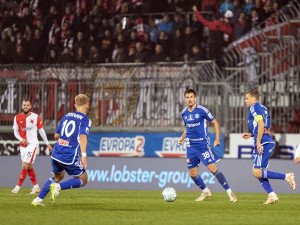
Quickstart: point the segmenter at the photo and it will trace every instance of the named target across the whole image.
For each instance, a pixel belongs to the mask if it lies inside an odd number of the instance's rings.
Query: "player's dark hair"
[[[258,101],[259,99],[259,93],[256,89],[252,89],[246,92],[246,94],[248,94],[253,97],[255,97]]]
[[[23,98],[22,102],[24,102],[25,100],[25,102],[29,101],[31,103],[30,99],[28,97],[24,97],[26,98]]]
[[[184,96],[189,93],[193,93],[194,95],[195,96],[196,96],[196,92],[192,89],[186,89],[184,95]]]

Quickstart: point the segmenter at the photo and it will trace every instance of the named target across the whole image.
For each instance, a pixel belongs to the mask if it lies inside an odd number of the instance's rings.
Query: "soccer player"
[[[28,99],[24,99],[21,106],[22,112],[14,117],[14,123],[13,125],[14,135],[20,142],[20,149],[22,164],[22,169],[17,186],[12,190],[13,195],[18,193],[23,182],[28,174],[32,182],[33,186],[32,190],[29,194],[36,194],[40,192],[40,189],[36,179],[36,175],[33,166],[39,146],[37,135],[37,128],[41,136],[48,148],[52,151],[52,148],[48,141],[46,134],[43,128],[43,124],[39,116],[31,111],[31,103]]]
[[[265,170],[268,166],[268,161],[274,147],[274,142],[269,133],[270,123],[270,116],[269,112],[266,107],[259,103],[259,94],[257,90],[252,89],[245,93],[245,103],[249,108],[248,117],[248,121],[251,133],[243,133],[242,136],[245,139],[254,138],[254,150],[252,156],[254,163],[252,172],[254,176],[258,179],[262,186],[269,195],[267,201],[263,204],[273,204],[279,200],[277,196],[273,190],[269,182],[269,179],[278,179],[285,180],[289,183],[293,190],[297,189],[296,188],[296,184],[294,178],[294,174],[290,173],[284,174]]]
[[[42,202],[46,195],[51,191],[51,200],[54,202],[60,191],[66,189],[83,187],[87,184],[88,178],[86,171],[87,163],[86,157],[87,137],[92,124],[91,120],[86,116],[89,105],[89,99],[85,94],[80,94],[75,97],[75,105],[76,111],[64,115],[57,128],[54,136],[57,141],[53,149],[51,157],[53,177],[49,178],[45,183],[37,198],[32,201],[32,205],[37,206],[44,206]],[[59,182],[64,178],[65,171],[74,178],[68,180],[59,184]],[[80,161],[79,155],[80,151],[82,157]]]
[[[222,172],[220,172],[216,166],[215,162],[219,161],[219,159],[211,150],[210,145],[210,141],[207,135],[207,121],[212,123],[214,127],[216,138],[214,142],[214,147],[218,146],[220,145],[219,136],[219,126],[218,122],[210,112],[207,108],[196,104],[196,92],[192,89],[187,89],[184,94],[187,107],[182,111],[182,115],[185,125],[185,129],[181,137],[179,138],[178,143],[182,145],[184,140],[187,139],[187,165],[189,169],[189,174],[197,186],[199,186],[202,190],[201,195],[194,201],[202,201],[208,197],[212,196],[211,192],[205,184],[201,177],[198,173],[198,167],[201,161],[215,177],[227,192],[231,202],[237,202],[237,198],[234,194],[230,188],[228,183],[225,177]]]
[[[297,165],[300,161],[300,144],[299,144],[296,150],[296,152],[294,157],[294,161]]]

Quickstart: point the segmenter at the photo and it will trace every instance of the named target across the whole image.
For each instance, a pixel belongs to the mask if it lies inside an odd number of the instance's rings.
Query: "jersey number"
[[[66,137],[69,137],[74,133],[76,125],[74,120],[68,121],[69,120],[65,120],[63,123],[63,126],[61,132],[61,136],[64,136],[64,133]],[[71,132],[68,132],[69,128],[69,126],[72,126],[71,130],[69,131]]]
[[[206,153],[202,153],[203,158],[205,159],[210,158],[210,155],[208,151],[204,152]]]

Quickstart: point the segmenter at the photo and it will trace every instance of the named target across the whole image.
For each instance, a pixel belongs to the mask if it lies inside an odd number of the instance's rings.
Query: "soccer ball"
[[[168,187],[164,189],[162,193],[162,195],[163,199],[167,202],[172,202],[176,200],[177,196],[176,190],[175,189],[171,187]]]

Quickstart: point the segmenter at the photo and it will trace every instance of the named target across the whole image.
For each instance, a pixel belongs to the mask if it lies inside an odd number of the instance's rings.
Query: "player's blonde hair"
[[[87,96],[83,94],[80,94],[76,96],[75,99],[75,104],[79,107],[85,106],[85,105],[89,104],[89,97],[87,97]]]
[[[255,97],[258,101],[259,99],[259,93],[256,89],[252,89],[248,91],[244,94],[248,94],[252,97]]]

